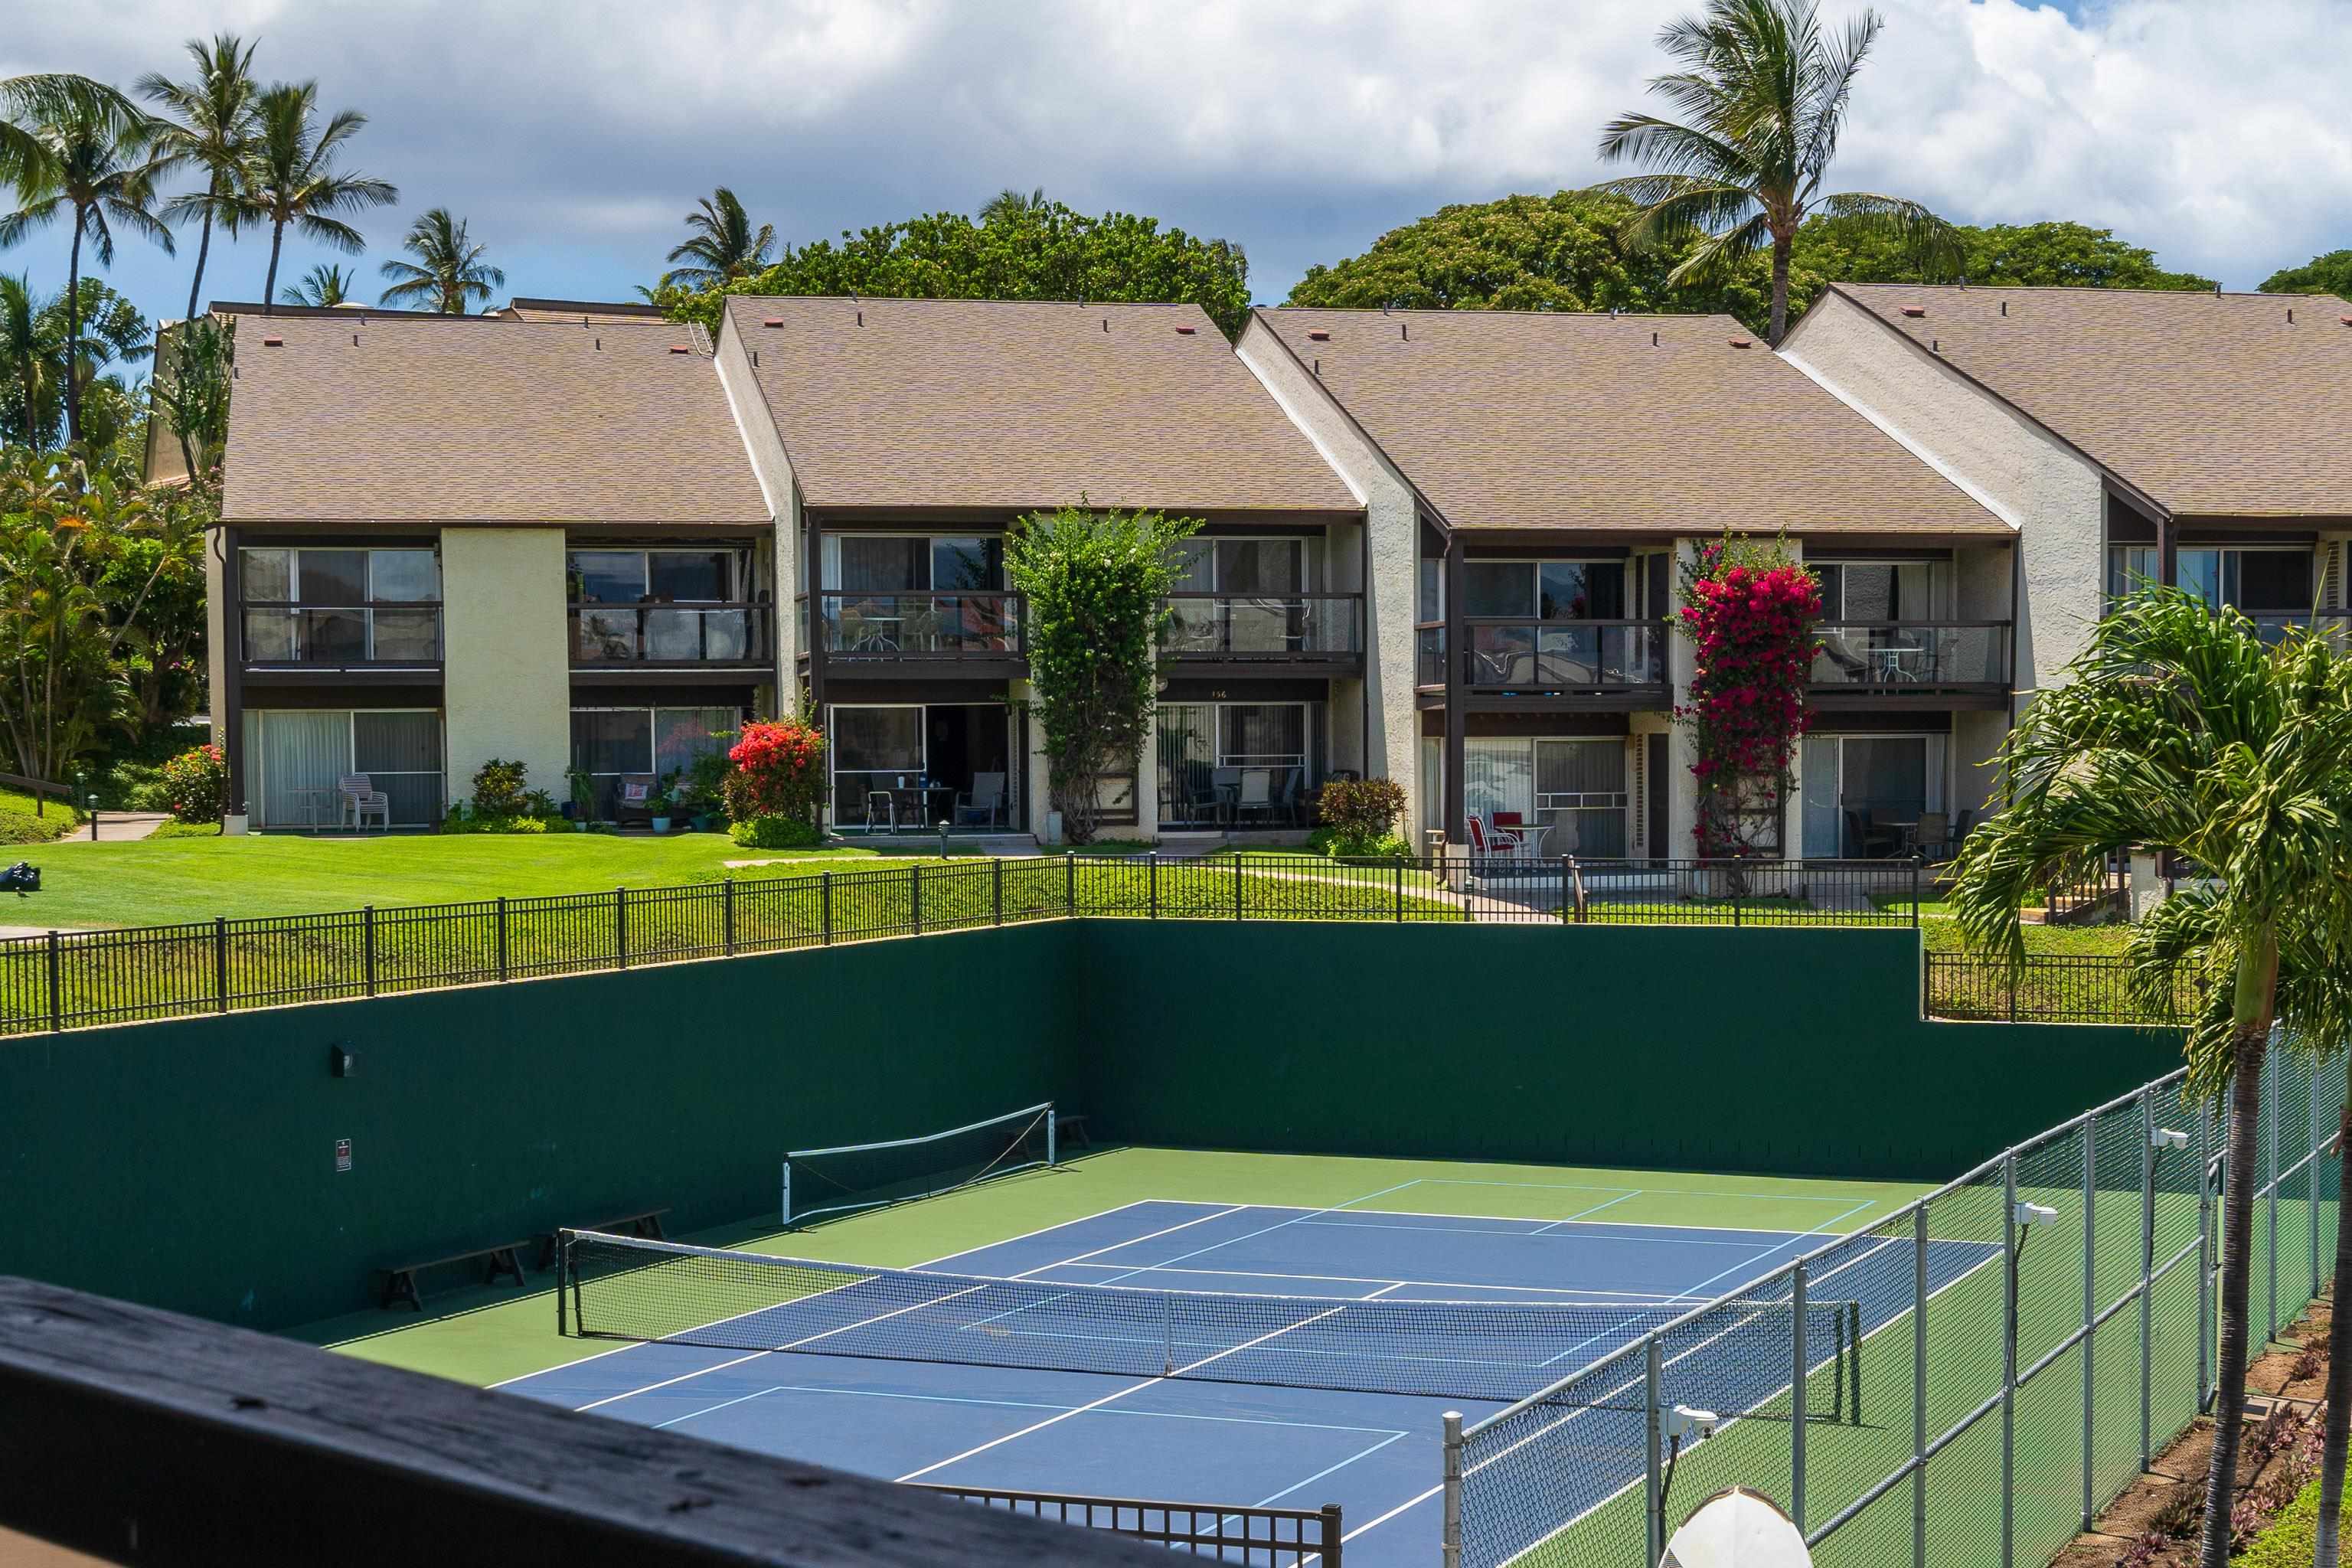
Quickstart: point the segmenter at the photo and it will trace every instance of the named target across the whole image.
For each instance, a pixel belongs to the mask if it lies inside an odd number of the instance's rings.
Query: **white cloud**
[[[320,79],[324,100],[372,114],[352,161],[402,185],[401,207],[370,218],[370,275],[416,209],[444,204],[469,217],[522,292],[622,294],[655,271],[694,197],[724,181],[794,240],[943,206],[970,209],[1000,185],[1039,185],[1083,208],[1143,210],[1246,245],[1261,297],[1278,298],[1305,266],[1358,251],[1382,229],[1449,202],[1591,182],[1600,124],[1642,101],[1658,26],[1697,0],[1506,0],[1433,5],[1420,0],[682,0],[504,7],[444,0],[129,0],[109,6],[26,6],[0,39],[0,71],[77,68],[122,82],[147,69],[180,70],[177,39],[224,26],[259,37],[265,72]],[[2162,258],[2243,286],[2352,238],[2352,127],[2341,113],[2352,9],[2346,0],[2097,0],[2069,11],[2002,0],[1879,0],[1888,25],[1856,98],[1837,183],[1912,195],[1970,222],[2071,217],[2115,227]],[[157,310],[185,291],[185,267],[126,243],[117,277]],[[221,297],[257,292],[263,255],[249,240],[218,263]],[[0,266],[61,273],[61,236],[0,258]],[[286,277],[317,258],[289,243]]]

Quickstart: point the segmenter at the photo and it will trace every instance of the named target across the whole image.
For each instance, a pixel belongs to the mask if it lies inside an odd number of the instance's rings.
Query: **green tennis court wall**
[[[1937,1182],[2179,1065],[2178,1035],[2116,1026],[1937,1023],[1919,1016],[1919,935],[1911,930],[1539,925],[1482,927],[1086,921],[1085,1011],[1092,1041],[1079,1081],[1096,1130],[1127,1142],[1296,1152],[1456,1158]]]
[[[148,1024],[0,1041],[0,1269],[266,1329],[323,1318],[372,1301],[370,1271],[663,1205],[680,1232],[773,1211],[782,1150],[952,1125],[1051,1097],[1059,1079],[1058,1042],[1074,1037],[1065,978],[1079,926],[1052,925]],[[351,1076],[331,1075],[331,1047],[352,1051]],[[337,1141],[351,1140],[351,1170],[336,1170]]]

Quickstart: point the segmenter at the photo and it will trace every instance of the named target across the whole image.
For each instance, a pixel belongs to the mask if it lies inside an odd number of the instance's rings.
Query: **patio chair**
[[[1235,818],[1239,820],[1254,811],[1271,821],[1275,806],[1272,785],[1272,770],[1265,768],[1244,768],[1238,771],[1238,793],[1234,810]]]
[[[1947,813],[1923,811],[1912,836],[1912,847],[1933,862],[1948,857],[1951,849],[1950,818]]]
[[[1227,818],[1228,793],[1220,787],[1217,779],[1221,770],[1193,764],[1183,768],[1185,785],[1181,801],[1177,803],[1181,820],[1196,823],[1205,822],[1223,826]]]
[[[1858,808],[1846,808],[1843,812],[1848,836],[1853,844],[1854,855],[1861,858],[1883,858],[1893,851],[1900,839],[1893,828],[1874,824],[1871,812]]]
[[[1465,820],[1473,856],[1479,859],[1513,859],[1520,857],[1526,842],[1519,836],[1494,825],[1478,814],[1470,814]]]
[[[389,795],[374,788],[368,774],[352,774],[341,776],[338,781],[339,808],[339,825],[349,819],[358,830],[364,832],[368,815],[374,814],[384,831],[389,829]]]
[[[1006,773],[1001,772],[975,773],[971,790],[959,793],[955,802],[956,819],[961,824],[975,816],[992,826],[1001,826],[1005,804]]]

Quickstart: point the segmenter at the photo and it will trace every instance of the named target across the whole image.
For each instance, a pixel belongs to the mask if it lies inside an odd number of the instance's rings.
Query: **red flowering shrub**
[[[1701,798],[1695,835],[1702,858],[1734,857],[1753,852],[1759,834],[1742,822],[1766,820],[1776,834],[1796,745],[1811,719],[1805,699],[1822,602],[1819,584],[1810,572],[1772,550],[1748,547],[1727,538],[1705,547],[1686,576],[1680,624],[1696,647],[1688,703],[1676,713],[1696,727],[1698,756],[1692,768]]]
[[[226,804],[227,774],[222,748],[206,742],[170,759],[162,769],[162,782],[169,810],[180,822],[220,822]]]
[[[798,719],[747,722],[728,755],[735,766],[722,786],[728,815],[738,824],[774,816],[814,825],[825,786],[825,736],[816,726]]]

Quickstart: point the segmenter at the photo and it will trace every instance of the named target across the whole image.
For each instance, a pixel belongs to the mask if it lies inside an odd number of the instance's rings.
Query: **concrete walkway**
[[[101,811],[98,816],[97,842],[119,842],[141,840],[149,837],[161,824],[171,819],[167,813],[110,812]],[[58,845],[91,842],[93,837],[86,823],[71,834],[53,842]],[[26,848],[45,848],[48,846],[27,846]]]

